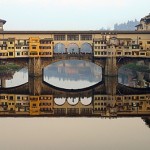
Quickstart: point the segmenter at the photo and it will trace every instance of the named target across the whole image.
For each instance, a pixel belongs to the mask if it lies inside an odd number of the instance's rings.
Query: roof
[[[99,30],[88,30],[86,31],[81,30],[77,31],[0,31],[0,34],[55,34],[53,35],[58,34],[99,34],[106,35],[104,34],[108,35],[111,34],[109,35],[115,34],[113,35],[118,34],[150,34],[150,31],[126,31],[110,30],[105,30],[107,31],[101,30],[103,31]]]
[[[0,18],[0,23],[1,21],[4,25],[6,22],[6,21],[1,19]]]
[[[142,26],[142,24],[139,24],[134,27]]]

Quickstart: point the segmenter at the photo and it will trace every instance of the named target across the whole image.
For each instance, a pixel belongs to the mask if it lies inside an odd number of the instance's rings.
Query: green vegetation
[[[130,69],[141,72],[145,72],[150,73],[150,68],[149,70],[148,66],[144,65],[138,65],[135,63],[129,63],[131,64],[124,65],[123,68]]]
[[[21,69],[21,66],[11,63],[7,63],[5,64],[0,64],[0,72],[4,72],[10,70],[16,70]]]

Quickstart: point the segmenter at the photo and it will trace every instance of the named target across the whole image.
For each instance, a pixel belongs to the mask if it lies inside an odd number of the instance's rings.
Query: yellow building
[[[42,115],[46,114],[44,115],[50,114],[54,114],[54,106],[53,95],[42,95],[39,97],[40,103],[40,114]]]
[[[30,115],[39,115],[40,113],[40,103],[39,96],[31,96],[29,97],[30,99]]]
[[[54,43],[52,38],[43,38],[45,39],[40,39],[40,52],[39,53],[40,57],[53,57],[53,53]]]
[[[0,39],[0,58],[8,58],[7,44],[8,39]]]
[[[39,56],[40,50],[40,38],[38,37],[30,37],[29,40],[29,57],[39,57],[40,55]]]
[[[8,58],[14,58],[15,56],[15,38],[8,38],[8,40],[6,44],[7,44]]]

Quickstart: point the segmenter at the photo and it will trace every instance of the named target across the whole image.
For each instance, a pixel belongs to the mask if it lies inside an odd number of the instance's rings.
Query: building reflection
[[[116,77],[105,77],[102,82],[95,85],[91,87],[80,90],[75,90],[69,89],[71,90],[62,89],[52,86],[48,84],[40,77],[36,78],[29,78],[28,83],[12,88],[0,88],[0,117],[61,117],[97,117],[106,118],[129,117],[141,117],[149,127],[150,119],[150,88],[145,88],[141,89],[128,87],[123,85],[119,83]]]
[[[0,72],[0,87],[6,87],[6,80],[11,80],[12,79],[15,72],[16,71],[14,71],[10,70],[12,71]]]
[[[84,116],[105,117],[112,117],[133,116],[146,116],[150,115],[150,94],[138,95],[113,95],[115,96],[107,95],[91,95],[91,97],[54,97],[54,95],[42,95],[36,96],[32,95],[10,94],[0,94],[0,115],[3,116],[19,116],[23,115],[28,116],[35,116],[39,115],[40,116]]]

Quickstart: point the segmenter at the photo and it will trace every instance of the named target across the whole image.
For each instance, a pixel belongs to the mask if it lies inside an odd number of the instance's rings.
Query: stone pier
[[[37,96],[41,94],[42,78],[43,77],[29,77],[29,83],[28,81],[29,85],[29,93],[32,95]]]
[[[31,77],[35,77],[42,76],[42,68],[41,64],[42,66],[41,62],[41,58],[37,57],[39,58],[35,57],[33,58],[29,58],[29,68],[28,66],[29,70],[29,76]]]
[[[1,88],[6,88],[6,79],[2,78],[0,80],[1,84],[0,82]]]
[[[109,57],[107,58],[106,59],[105,67],[104,71],[104,75],[107,76],[111,76],[109,77],[113,76],[111,77],[115,76],[118,76],[118,72],[117,61],[116,57]]]
[[[110,96],[116,95],[117,90],[118,78],[116,77],[108,77],[106,75],[104,79],[106,90],[107,88],[106,93],[108,95],[112,95]]]

